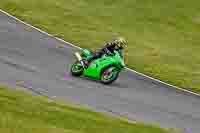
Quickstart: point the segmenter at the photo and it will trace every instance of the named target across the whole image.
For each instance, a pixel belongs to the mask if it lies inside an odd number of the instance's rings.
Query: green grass
[[[200,33],[200,1],[196,0],[166,0],[113,0],[1,0],[0,8],[35,26],[39,27],[44,30],[56,36],[60,37],[81,47],[94,49],[102,46],[104,42],[111,39],[114,33],[118,33],[128,39],[129,44],[127,52],[127,63],[129,67],[141,72],[177,86],[200,93]]]
[[[24,92],[14,90],[6,89],[0,86],[0,132],[3,133],[172,133],[176,130],[163,129],[150,125],[145,125],[141,123],[136,124],[132,123],[120,118],[113,118],[109,116],[96,112],[92,112],[85,108],[77,106],[79,105],[66,104],[50,101],[44,97],[32,96]]]

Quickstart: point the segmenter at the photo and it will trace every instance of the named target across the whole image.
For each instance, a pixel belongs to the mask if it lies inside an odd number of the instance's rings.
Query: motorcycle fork
[[[81,64],[85,69],[85,65],[82,59],[82,58],[78,52],[76,52],[75,55],[78,60],[78,62],[79,60]]]

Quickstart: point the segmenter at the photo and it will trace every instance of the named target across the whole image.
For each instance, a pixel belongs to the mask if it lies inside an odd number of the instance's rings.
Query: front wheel
[[[76,61],[71,67],[71,74],[74,76],[81,76],[84,70],[84,69],[82,65],[79,61]]]
[[[110,67],[109,67],[102,72],[101,77],[101,82],[104,84],[110,84],[115,81],[118,77],[119,73],[119,71],[116,67],[112,66]]]

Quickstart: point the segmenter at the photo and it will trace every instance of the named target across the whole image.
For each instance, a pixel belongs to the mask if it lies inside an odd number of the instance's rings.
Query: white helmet
[[[127,42],[123,37],[119,37],[115,39],[114,42],[115,43],[116,43],[118,48],[122,48],[127,47]]]

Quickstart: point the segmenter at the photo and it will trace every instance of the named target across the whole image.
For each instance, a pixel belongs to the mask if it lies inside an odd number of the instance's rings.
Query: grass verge
[[[200,2],[196,0],[185,1],[181,0],[170,0],[166,1],[160,0],[114,0],[50,0],[1,0],[0,8],[23,20],[48,32],[58,37],[60,37],[79,46],[86,48],[94,49],[101,46],[106,41],[112,38],[113,33],[118,33],[126,37],[129,42],[127,54],[127,63],[129,67],[153,77],[157,78],[166,82],[195,92],[200,93],[200,44],[199,46],[200,40],[199,34],[200,30],[200,10],[199,6]]]
[[[43,97],[35,96],[30,95],[20,91],[12,90],[8,89],[4,87],[0,87],[0,132],[5,133],[66,133],[125,133],[170,133],[174,132],[174,131],[157,127],[141,124],[131,124],[124,120],[103,115],[103,114],[95,112],[91,112],[90,110],[80,107],[73,105],[69,105],[51,101]]]

